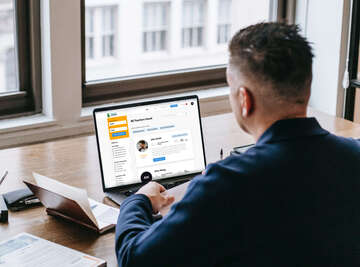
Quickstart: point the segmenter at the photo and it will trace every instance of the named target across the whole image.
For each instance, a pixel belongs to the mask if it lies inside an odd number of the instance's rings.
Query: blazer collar
[[[257,145],[261,144],[274,142],[296,138],[305,136],[326,135],[330,133],[323,129],[315,118],[295,118],[291,119],[286,119],[277,121],[268,128],[262,135],[256,143]]]

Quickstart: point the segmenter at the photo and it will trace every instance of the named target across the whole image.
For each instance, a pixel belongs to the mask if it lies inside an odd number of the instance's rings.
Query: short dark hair
[[[233,37],[229,45],[230,57],[230,64],[237,66],[244,75],[254,80],[268,84],[280,98],[290,100],[300,103],[304,102],[303,98],[307,94],[307,90],[310,86],[312,78],[312,62],[314,57],[310,43],[301,35],[299,26],[295,25],[289,25],[282,23],[268,22],[270,23],[259,23],[240,30]]]

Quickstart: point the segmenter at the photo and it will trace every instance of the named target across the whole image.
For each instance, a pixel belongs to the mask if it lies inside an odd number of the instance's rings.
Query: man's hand
[[[161,185],[155,182],[149,182],[138,190],[136,194],[142,194],[146,196],[150,199],[152,205],[153,213],[158,213],[161,208],[165,206],[169,205],[174,202],[174,196],[168,195],[167,194],[166,189]]]

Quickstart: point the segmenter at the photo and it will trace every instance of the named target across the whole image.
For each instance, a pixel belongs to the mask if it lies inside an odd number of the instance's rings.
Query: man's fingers
[[[166,188],[160,184],[152,181],[140,188],[137,194],[143,194],[147,196],[150,199],[154,213],[157,213],[158,211],[161,207],[169,205],[175,201],[173,200],[175,200],[173,196],[167,194]]]
[[[157,184],[159,188],[161,193],[165,191],[166,191],[166,189],[163,185],[156,183]]]
[[[171,195],[170,195],[168,196],[167,197],[167,204],[165,205],[170,205],[171,204],[175,201],[175,197]]]
[[[165,206],[169,205],[174,202],[175,199],[174,196],[170,195],[167,195],[167,192],[163,192],[165,193],[162,193],[162,205]]]

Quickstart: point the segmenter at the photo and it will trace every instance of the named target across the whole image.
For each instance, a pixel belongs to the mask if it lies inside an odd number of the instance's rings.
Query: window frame
[[[163,94],[174,93],[177,91],[189,91],[203,89],[213,87],[222,87],[227,85],[226,78],[226,64],[200,68],[191,68],[183,70],[165,72],[161,72],[154,74],[149,74],[128,76],[117,78],[91,81],[87,82],[86,77],[85,24],[85,0],[81,0],[81,38],[82,92],[82,106],[85,107],[131,97],[141,97],[153,94]],[[283,3],[290,0],[271,0],[271,13],[273,20],[283,20],[282,12],[277,12],[282,10]]]
[[[15,22],[15,51],[17,55],[18,87],[19,91],[0,94],[0,118],[6,118],[37,113],[40,113],[42,109],[42,99],[41,54],[40,9],[40,0],[32,0],[22,1],[14,0]]]
[[[356,88],[360,88],[360,81],[357,76],[358,74],[358,67],[360,44],[360,1],[353,1],[351,20],[350,35],[349,51],[348,60],[348,71],[350,82],[348,87],[345,92],[345,101],[344,118],[352,121],[354,120],[355,102],[356,92]]]

